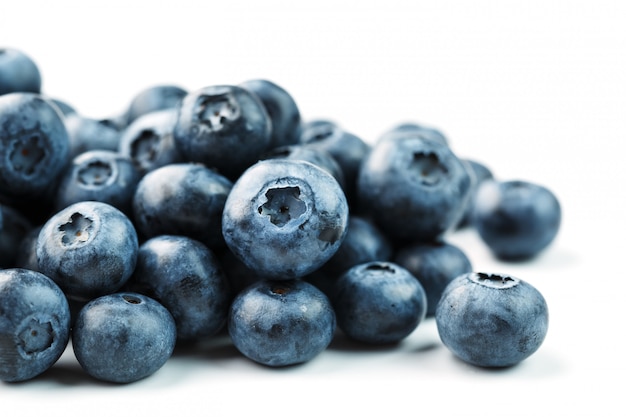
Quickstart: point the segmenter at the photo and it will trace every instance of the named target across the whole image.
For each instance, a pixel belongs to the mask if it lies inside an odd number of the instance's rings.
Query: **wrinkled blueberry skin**
[[[359,207],[366,213],[371,216],[384,233],[394,239],[416,241],[433,241],[438,239],[455,226],[462,216],[469,194],[471,179],[464,165],[446,145],[415,135],[397,136],[377,143],[362,165],[358,179]]]
[[[104,120],[90,118],[76,114],[71,114],[65,117],[65,125],[69,136],[70,150],[70,157],[73,158],[87,151],[94,150],[102,150],[117,151],[119,146],[120,134],[119,130]]]
[[[472,272],[472,265],[468,257],[460,248],[445,242],[434,242],[409,245],[401,248],[394,257],[394,262],[406,269],[419,280],[425,290],[428,302],[426,317],[434,317],[437,304],[447,285],[458,276]]]
[[[76,156],[61,178],[55,198],[55,210],[59,211],[72,204],[82,201],[98,201],[110,204],[123,212],[127,215],[131,215],[131,205],[135,190],[140,179],[140,175],[130,159],[114,151],[100,150],[92,150]]]
[[[35,199],[56,186],[57,179],[69,160],[69,143],[68,134],[62,119],[55,106],[41,96],[30,93],[12,93],[0,96],[0,195],[16,199]]]
[[[70,332],[70,313],[67,299],[59,287],[51,280],[41,273],[25,269],[16,268],[0,270],[0,380],[10,382],[23,381],[33,378],[47,370],[60,358],[68,343]]]
[[[315,165],[299,160],[276,159],[261,161],[249,168],[234,185],[224,207],[222,223],[224,238],[231,251],[249,268],[268,278],[279,279],[300,278],[318,268],[336,252],[345,237],[348,219],[348,205],[341,187],[331,175]]]
[[[12,48],[0,48],[0,95],[17,92],[41,93],[41,75],[37,65],[30,57],[20,50]]]
[[[174,131],[174,138],[176,146],[187,161],[202,163],[234,181],[244,170],[257,161],[262,153],[270,147],[271,131],[271,121],[261,101],[249,91],[237,86],[220,85],[207,87],[195,91],[185,96],[179,109]]]
[[[561,208],[558,200],[552,192],[543,186],[525,181],[486,181],[478,190],[475,200],[473,215],[473,223],[480,236],[495,256],[503,260],[518,261],[529,259],[537,255],[551,244],[558,233],[561,221]]]
[[[169,109],[174,109],[179,106],[181,102],[188,92],[182,87],[174,85],[154,85],[142,90],[133,97],[125,114],[126,124],[128,125],[143,115],[154,112]]]
[[[222,227],[222,213],[226,199],[232,187],[231,181],[214,171],[199,164],[189,163],[181,163],[167,165],[149,172],[140,180],[133,198],[133,214],[136,227],[144,237],[149,238],[162,234],[181,235],[190,237],[200,241],[211,248],[223,246]]]
[[[61,287],[68,297],[80,300],[86,300],[116,291],[122,287],[130,277],[135,267],[138,248],[138,238],[132,223],[121,211],[108,204],[94,201],[84,201],[69,206],[54,215],[43,225],[37,240],[37,255],[39,271],[50,277]]]
[[[0,268],[7,268],[17,266],[17,259],[20,254],[19,246],[21,242],[33,227],[29,219],[19,211],[10,206],[6,205],[0,204]]]
[[[301,133],[300,143],[326,151],[335,159],[341,168],[344,176],[346,195],[350,202],[353,198],[356,194],[356,181],[361,163],[369,152],[371,147],[361,138],[347,131],[330,121],[318,121],[306,124]]]
[[[176,322],[178,340],[193,341],[213,336],[225,325],[231,298],[228,281],[214,253],[199,241],[183,236],[162,235],[145,241],[139,248],[137,264],[128,286],[134,291],[142,293],[158,301],[169,310]]]
[[[465,208],[463,216],[457,227],[460,228],[468,227],[472,226],[472,215],[475,203],[475,199],[479,188],[485,181],[494,179],[494,176],[491,170],[485,165],[477,161],[469,159],[462,160],[466,164],[466,168],[471,177],[472,181],[470,191],[470,195]]]
[[[277,147],[261,155],[261,160],[270,159],[280,159],[280,158],[296,160],[303,160],[311,163],[329,172],[337,181],[345,191],[345,182],[343,172],[341,168],[334,158],[326,151],[318,147],[308,146],[300,144],[295,145],[288,145]]]
[[[347,336],[357,341],[369,344],[382,344],[397,343],[413,332],[425,317],[427,305],[426,293],[420,283],[409,271],[394,263],[374,261],[354,266],[341,276],[336,283],[331,299],[336,313],[338,326]]]
[[[99,380],[116,383],[131,383],[151,375],[161,368],[171,356],[176,342],[176,326],[173,318],[166,308],[156,301],[144,295],[130,292],[124,292],[102,296],[87,303],[80,311],[73,328],[72,343],[74,353],[81,366],[89,375]]]
[[[235,347],[248,358],[261,364],[273,367],[280,367],[307,362],[325,350],[332,340],[336,326],[336,317],[329,300],[322,292],[312,285],[302,280],[274,281],[262,280],[248,287],[235,298],[230,309],[228,321],[228,330]]]
[[[183,162],[183,159],[175,145],[173,137],[173,132],[177,112],[173,109],[150,112],[135,119],[122,133],[119,142],[119,153],[131,159],[142,176],[155,169],[170,164]]]
[[[436,325],[442,342],[454,354],[465,362],[482,367],[506,367],[514,365],[529,357],[539,348],[545,338],[548,327],[548,309],[545,299],[538,290],[526,282],[514,277],[503,274],[469,273],[458,277],[447,286],[436,309]]]
[[[302,122],[299,109],[294,99],[285,89],[271,81],[263,79],[253,79],[240,84],[241,87],[251,92],[258,97],[263,104],[271,120],[272,130],[270,148],[298,144],[302,127]]]
[[[448,144],[448,139],[440,130],[410,122],[409,122],[396,125],[383,134],[379,139],[382,141],[397,136],[401,136],[405,135],[409,136],[414,135],[418,135],[431,140],[439,142],[445,145]]]

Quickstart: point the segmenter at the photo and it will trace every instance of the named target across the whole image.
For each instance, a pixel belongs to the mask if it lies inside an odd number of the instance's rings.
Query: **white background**
[[[526,179],[550,187],[563,203],[563,227],[552,247],[531,263],[507,264],[496,261],[471,230],[451,237],[469,256],[476,270],[511,273],[531,283],[546,296],[551,313],[548,338],[536,354],[512,369],[490,371],[469,366],[457,360],[440,344],[433,321],[425,321],[402,345],[385,349],[364,348],[339,340],[307,365],[272,370],[243,359],[225,340],[218,340],[201,350],[177,353],[159,372],[144,381],[124,386],[97,383],[83,374],[70,351],[47,373],[28,383],[0,384],[0,407],[27,415],[286,415],[518,415],[525,416],[626,415],[622,380],[626,371],[624,335],[626,281],[624,262],[625,171],[622,155],[626,133],[626,1],[327,1],[168,1],[128,2],[4,1],[0,6],[0,46],[20,48],[33,57],[42,71],[44,93],[68,102],[88,117],[106,117],[120,113],[137,91],[157,83],[176,83],[190,90],[214,84],[236,84],[251,78],[270,78],[293,94],[305,119],[329,118],[370,142],[399,121],[415,121],[442,129],[458,155],[485,162],[500,179]]]

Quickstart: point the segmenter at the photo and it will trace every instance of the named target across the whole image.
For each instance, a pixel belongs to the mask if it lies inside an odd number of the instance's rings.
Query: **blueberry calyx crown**
[[[508,275],[501,274],[485,273],[479,272],[470,274],[469,278],[476,283],[487,287],[499,289],[503,289],[510,288],[515,286],[519,284],[519,279]]]
[[[75,212],[70,217],[69,221],[63,224],[59,225],[58,230],[62,233],[61,242],[66,247],[79,245],[88,241],[92,234],[93,228],[93,221],[79,212]]]
[[[100,160],[92,160],[80,167],[77,174],[78,180],[83,185],[90,187],[97,187],[105,184],[113,177],[113,168],[110,163]]]
[[[282,227],[291,220],[299,217],[306,211],[307,207],[305,202],[300,199],[300,188],[296,186],[290,187],[281,187],[271,188],[266,191],[265,196],[268,200],[258,208],[258,213],[269,217],[270,222],[278,227]]]
[[[414,152],[410,163],[412,168],[417,175],[418,180],[425,185],[434,185],[440,182],[448,173],[447,167],[441,162],[439,157],[437,154],[428,152]]]
[[[131,158],[139,168],[143,168],[148,169],[151,163],[155,161],[158,152],[160,141],[159,135],[153,129],[143,129],[136,140],[132,142],[130,152]]]
[[[122,294],[122,299],[128,303],[138,305],[136,304],[141,304],[141,299],[133,295],[128,294],[124,294],[123,296]]]
[[[36,134],[32,134],[25,138],[24,137],[12,142],[12,148],[9,155],[10,160],[14,170],[28,176],[33,174],[41,161],[45,158],[46,154],[45,149],[42,145],[42,139],[40,135]]]
[[[240,109],[233,97],[229,94],[219,94],[214,96],[205,95],[198,97],[194,111],[194,117],[199,124],[201,124],[211,131],[218,131],[222,129],[229,123],[240,117]]]
[[[52,325],[49,321],[43,320],[39,320],[35,317],[31,316],[22,322],[22,326],[17,335],[18,344],[22,353],[28,356],[44,351],[53,345],[53,330]]]
[[[368,264],[365,268],[366,271],[373,271],[385,273],[395,273],[395,269],[389,265],[384,263],[370,263],[372,264]]]

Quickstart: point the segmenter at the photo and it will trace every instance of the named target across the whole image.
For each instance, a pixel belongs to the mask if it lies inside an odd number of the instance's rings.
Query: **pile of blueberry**
[[[122,115],[105,120],[86,118],[64,101],[42,95],[40,71],[31,59],[18,49],[0,48],[0,381],[21,381],[33,378],[54,365],[71,341],[75,357],[87,374],[104,381],[127,383],[152,375],[170,358],[177,343],[193,343],[226,332],[234,345],[246,358],[274,368],[309,361],[325,350],[339,331],[360,344],[395,344],[411,334],[426,317],[435,319],[442,343],[463,360],[481,367],[510,367],[537,351],[547,333],[548,313],[545,300],[533,286],[511,275],[475,272],[463,250],[446,242],[447,235],[462,227],[474,227],[495,256],[503,260],[529,260],[551,244],[560,226],[560,205],[547,188],[524,181],[499,181],[483,163],[457,158],[441,131],[411,123],[396,125],[371,145],[329,120],[303,121],[295,101],[283,88],[267,80],[252,80],[236,85],[215,85],[190,92],[173,85],[156,85],[139,92]]]

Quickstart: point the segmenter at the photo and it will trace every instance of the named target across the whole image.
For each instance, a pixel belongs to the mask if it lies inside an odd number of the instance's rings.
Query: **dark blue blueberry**
[[[476,194],[473,215],[473,223],[483,241],[498,258],[505,260],[524,260],[534,257],[546,248],[555,238],[559,230],[561,219],[561,208],[559,202],[553,193],[543,186],[525,181],[485,181]]]
[[[37,65],[30,57],[20,50],[12,48],[0,48],[0,95],[16,92],[21,92],[40,93],[41,89],[41,75]]]
[[[144,295],[130,292],[124,292],[102,296],[87,303],[80,311],[73,328],[72,343],[74,353],[81,366],[90,376],[103,381],[118,383],[131,383],[151,375],[161,368],[172,355],[176,340],[176,326],[173,318],[166,308],[156,301]]]
[[[445,242],[427,243],[414,244],[403,247],[399,250],[394,258],[394,262],[405,268],[419,280],[425,290],[428,302],[427,317],[433,317],[439,300],[447,285],[458,276],[472,271],[472,264],[466,255],[460,248]]]
[[[148,238],[163,234],[188,236],[202,242],[210,248],[223,246],[222,227],[222,213],[226,199],[232,187],[232,183],[228,179],[214,171],[200,164],[186,163],[165,165],[148,173],[139,182],[133,201],[133,215],[137,229],[143,236]]]
[[[420,283],[409,271],[394,263],[377,261],[361,264],[353,267],[340,277],[336,284],[331,297],[336,314],[338,327],[350,338],[367,344],[385,344],[399,342],[413,332],[425,317],[427,306],[426,294]]]
[[[232,252],[229,248],[226,247],[221,249],[217,252],[217,256],[229,283],[231,294],[233,297],[245,288],[250,285],[265,278],[255,270],[251,269],[235,255]]]
[[[63,100],[55,98],[50,98],[49,100],[54,104],[64,117],[74,114],[78,114],[75,108],[74,107]]]
[[[0,268],[7,268],[17,266],[17,260],[20,253],[19,245],[33,227],[32,223],[22,213],[11,206],[0,204]]]
[[[165,306],[176,320],[178,340],[194,341],[215,335],[225,324],[231,299],[227,278],[213,252],[200,242],[184,236],[162,235],[145,241],[139,248],[137,264],[130,282],[130,288],[153,298]]]
[[[341,187],[329,173],[314,165],[304,161],[283,159],[271,159],[259,162],[248,169],[234,185],[225,203],[222,224],[224,237],[230,250],[251,269],[263,276],[279,279],[299,278],[318,268],[336,252],[345,237],[348,218],[348,205]]]
[[[277,367],[303,363],[311,360],[326,349],[333,337],[336,326],[335,314],[327,297],[313,285],[300,280],[289,280],[287,281],[260,281],[248,287],[236,296],[231,306],[228,321],[228,330],[235,347],[244,355],[252,360],[267,366]]]
[[[169,109],[174,109],[179,106],[182,100],[187,94],[187,90],[175,85],[165,85],[153,85],[142,90],[133,97],[125,114],[126,125],[130,124],[139,117],[152,112]]]
[[[28,270],[38,271],[38,265],[36,249],[38,237],[41,230],[41,225],[35,227],[31,227],[31,229],[23,235],[17,246],[17,253],[15,259],[15,266],[19,268],[30,269]]]
[[[300,112],[296,103],[292,96],[282,87],[268,80],[262,79],[254,79],[243,82],[240,86],[256,95],[262,102],[271,120],[272,128],[271,142],[270,147],[274,147],[297,144],[299,141],[302,124]]]
[[[318,147],[296,144],[298,145],[287,145],[277,147],[261,155],[261,159],[282,159],[303,160],[311,163],[329,172],[337,181],[345,191],[345,182],[343,172],[341,168],[334,158],[326,151]]]
[[[251,93],[240,87],[223,85],[203,88],[188,94],[183,100],[178,112],[177,121],[174,130],[174,139],[177,147],[185,159],[192,162],[199,162],[215,170],[233,181],[247,168],[258,160],[260,155],[270,147],[271,121],[261,101]]]
[[[381,136],[378,140],[384,140],[398,136],[415,136],[415,135],[439,142],[445,145],[449,143],[446,137],[440,130],[409,122],[399,124],[390,129]]]
[[[135,190],[140,179],[140,175],[130,159],[114,151],[100,150],[91,150],[76,156],[61,178],[55,200],[56,212],[74,203],[87,200],[104,202],[116,207],[127,215],[131,214],[131,205]]]
[[[450,351],[464,361],[482,367],[505,367],[515,365],[533,354],[541,345],[546,335],[548,327],[548,309],[545,299],[537,289],[520,279],[504,274],[468,273],[458,277],[447,286],[436,309],[436,323],[441,340]]]
[[[71,114],[65,117],[65,125],[69,136],[70,150],[70,155],[72,158],[87,151],[94,150],[102,150],[117,151],[119,146],[120,133],[117,127],[111,126],[108,121],[90,118],[76,114]]]
[[[472,183],[470,191],[470,195],[465,208],[463,216],[458,226],[458,228],[468,227],[472,225],[472,215],[474,207],[476,195],[480,187],[485,181],[494,179],[493,174],[489,168],[483,164],[474,160],[466,159],[462,161],[466,164],[466,168],[472,179]]]
[[[70,313],[67,299],[59,287],[51,280],[41,273],[25,269],[0,269],[0,380],[13,382],[28,380],[46,371],[60,358],[68,343],[70,332]]]
[[[143,177],[148,172],[160,167],[170,164],[182,162],[182,157],[175,145],[173,137],[173,132],[176,119],[176,110],[171,109],[152,112],[137,118],[122,132],[119,144],[119,152],[123,155],[130,158]]]
[[[85,300],[116,291],[122,287],[130,277],[135,267],[138,248],[138,239],[134,228],[127,216],[109,204],[93,201],[84,201],[69,206],[52,216],[42,227],[37,242],[37,255],[39,270],[51,278],[61,287],[68,297]]]
[[[362,165],[358,180],[359,206],[361,210],[371,216],[385,234],[395,239],[414,241],[433,241],[440,238],[455,226],[462,216],[469,194],[471,179],[460,159],[456,157],[449,147],[436,141],[426,139],[418,135],[399,136],[378,142]]]
[[[55,187],[59,176],[69,160],[69,143],[68,134],[62,119],[55,106],[41,96],[30,93],[13,93],[0,96],[0,162],[0,194],[17,199],[40,199],[42,195]]]
[[[321,149],[329,153],[337,162],[341,168],[344,176],[346,195],[350,202],[356,194],[356,181],[359,169],[362,162],[370,150],[370,146],[361,138],[343,129],[334,123],[327,121],[318,121],[312,123],[306,124],[302,131],[300,142],[307,145]]]

